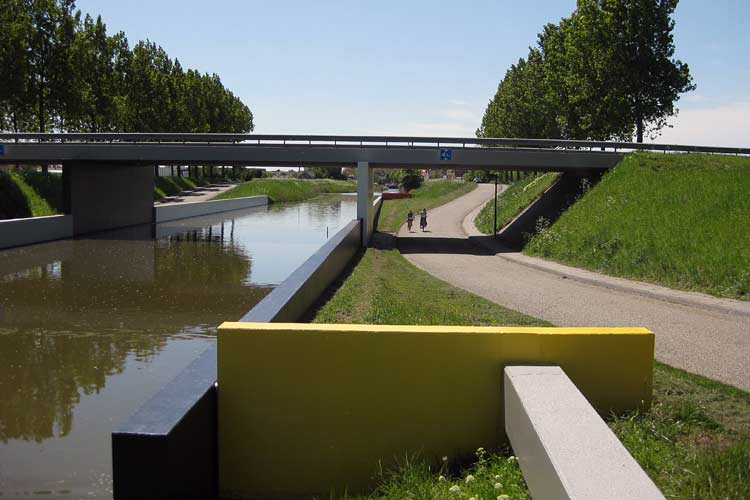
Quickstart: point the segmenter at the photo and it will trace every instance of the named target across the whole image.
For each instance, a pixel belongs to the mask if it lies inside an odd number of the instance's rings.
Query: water
[[[326,239],[355,217],[356,197],[336,195],[294,204],[282,204],[111,232],[83,239],[67,240],[0,252],[0,497],[5,498],[111,498],[111,430],[146,401],[215,340],[215,326],[226,320],[237,320],[324,243]]]

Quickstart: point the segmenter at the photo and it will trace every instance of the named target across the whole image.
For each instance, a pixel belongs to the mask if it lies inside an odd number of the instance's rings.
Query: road
[[[561,326],[640,326],[650,328],[655,334],[657,360],[750,391],[750,313],[750,303],[704,297],[705,306],[694,301],[698,294],[669,291],[668,301],[644,294],[643,290],[657,287],[585,272],[601,279],[601,285],[570,278],[547,262],[500,249],[491,251],[475,237],[468,239],[467,232],[473,229],[472,218],[492,195],[493,186],[485,184],[468,194],[430,212],[428,231],[408,233],[404,225],[399,232],[399,247],[406,258],[421,269],[456,286],[510,308]],[[616,280],[618,287],[607,286]]]

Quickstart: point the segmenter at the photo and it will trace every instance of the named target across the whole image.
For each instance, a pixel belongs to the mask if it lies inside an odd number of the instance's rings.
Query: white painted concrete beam
[[[504,379],[505,427],[513,449],[518,458],[525,479],[533,499],[551,499],[632,500],[665,499],[662,494],[560,367],[554,366],[510,366],[505,368]]]
[[[49,216],[4,220],[0,221],[0,248],[7,248],[67,238],[73,237],[73,216],[69,215],[55,215]]]
[[[223,212],[267,205],[269,198],[265,195],[254,196],[220,200],[211,200],[203,202],[198,202],[166,205],[162,206],[158,205],[154,207],[154,222],[158,223],[163,222],[211,214]]]

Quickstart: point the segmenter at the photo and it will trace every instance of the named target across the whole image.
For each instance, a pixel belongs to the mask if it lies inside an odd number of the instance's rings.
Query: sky
[[[473,137],[488,103],[509,66],[526,55],[545,23],[555,23],[575,10],[575,0],[541,0],[444,2],[436,0],[323,1],[185,0],[77,0],[76,5],[85,13],[101,15],[110,33],[124,31],[132,47],[140,39],[154,40],[185,67],[220,75],[222,82],[245,102],[253,112],[256,134],[365,134]],[[681,0],[675,15],[675,57],[689,64],[697,89],[678,101],[679,114],[654,142],[749,147],[750,143],[750,67],[749,60],[750,32],[745,25],[750,16],[749,0]]]

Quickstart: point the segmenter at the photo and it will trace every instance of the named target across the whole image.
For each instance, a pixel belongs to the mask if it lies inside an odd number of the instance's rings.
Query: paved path
[[[717,299],[699,294],[683,293],[582,271],[532,258],[494,246],[491,238],[474,236],[467,238],[467,231],[476,232],[471,221],[478,210],[492,195],[493,186],[484,184],[465,196],[431,211],[429,215],[429,232],[408,233],[403,226],[399,233],[399,246],[403,255],[418,267],[454,285],[510,308],[564,326],[641,326],[649,328],[656,333],[656,358],[671,365],[746,389],[750,389],[750,303]],[[670,293],[657,298],[664,289]]]
[[[183,192],[177,195],[164,198],[167,201],[156,202],[155,205],[161,206],[208,201],[222,193],[236,186],[236,183],[225,183],[221,184],[212,184],[208,186],[198,187],[196,190]]]

